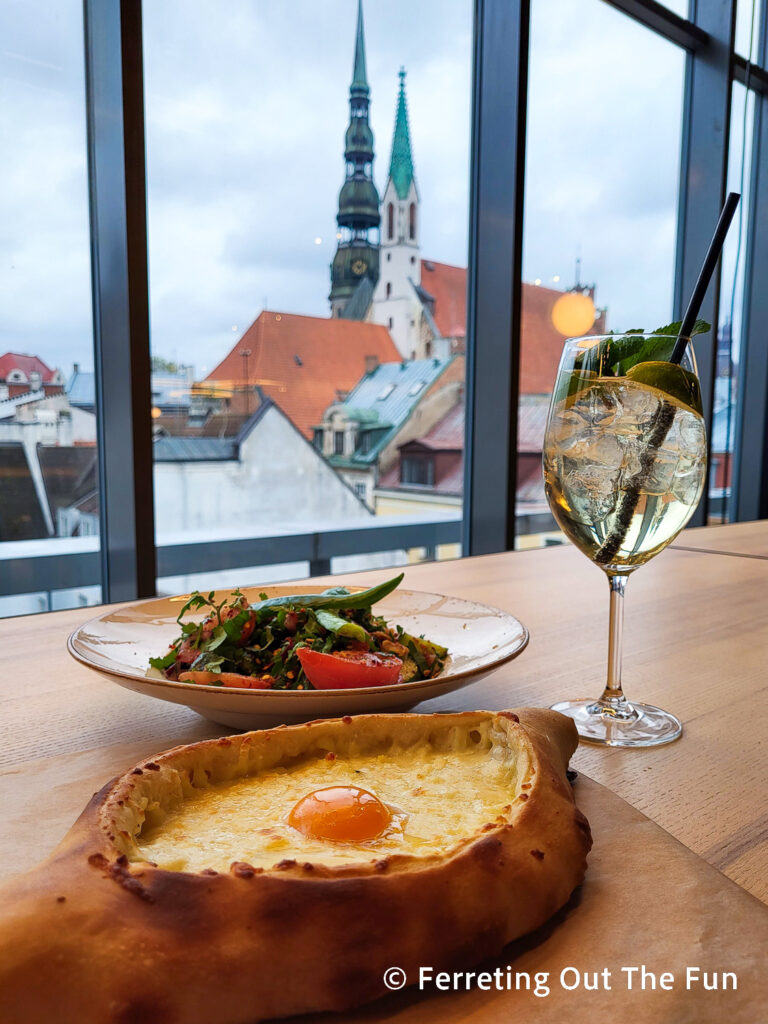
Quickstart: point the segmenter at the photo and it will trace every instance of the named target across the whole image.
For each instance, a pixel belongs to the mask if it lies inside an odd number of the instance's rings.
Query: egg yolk
[[[386,805],[369,791],[353,786],[335,786],[314,791],[306,795],[294,806],[288,818],[289,824],[306,836],[317,839],[338,842],[359,842],[374,839],[381,835],[390,823],[393,816]]]

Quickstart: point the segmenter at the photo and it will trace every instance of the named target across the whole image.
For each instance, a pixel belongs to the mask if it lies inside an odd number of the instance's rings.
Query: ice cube
[[[704,474],[705,461],[703,457],[682,456],[677,463],[676,471],[671,488],[672,495],[681,502],[690,506],[696,502]]]
[[[591,428],[584,432],[576,439],[569,452],[569,457],[581,460],[587,464],[619,468],[623,460],[623,450],[616,436],[597,429]]]
[[[624,450],[620,439],[612,433],[607,433],[598,428],[590,428],[571,438],[571,443],[567,451],[567,457],[595,465],[613,466],[618,469],[624,461]]]
[[[620,436],[620,442],[622,449],[622,464],[621,483],[623,487],[641,470],[641,456],[646,444],[644,440],[631,436]]]
[[[678,445],[681,452],[692,455],[699,456],[706,450],[706,435],[703,420],[698,416],[684,410],[676,419],[676,430]]]
[[[661,402],[656,393],[647,388],[628,380],[617,389],[617,403],[620,407],[622,428],[627,432],[647,429],[660,407]]]
[[[612,510],[616,502],[618,477],[617,467],[610,465],[579,464],[567,473],[564,481],[570,506],[577,518],[586,523],[591,523],[604,519]]]
[[[672,453],[662,448],[655,457],[650,472],[644,480],[642,486],[644,492],[651,495],[666,495],[671,491],[676,474],[678,461],[677,453]]]
[[[571,449],[582,441],[586,429],[584,420],[573,408],[562,412],[550,423],[545,442],[545,446],[550,446],[555,452],[570,453]]]
[[[597,385],[590,388],[580,393],[572,408],[582,419],[585,424],[605,429],[613,424],[620,412],[620,408],[615,389]]]

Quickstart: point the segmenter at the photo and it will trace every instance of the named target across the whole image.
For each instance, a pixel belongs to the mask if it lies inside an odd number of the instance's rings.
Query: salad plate
[[[391,626],[399,626],[409,634],[448,648],[443,669],[432,679],[339,689],[246,689],[169,679],[149,662],[165,655],[180,633],[179,614],[191,598],[189,594],[141,601],[106,612],[74,630],[67,643],[70,654],[105,678],[144,695],[184,705],[210,720],[238,729],[251,729],[356,713],[409,710],[417,704],[482,679],[521,653],[528,642],[528,630],[517,618],[503,610],[469,600],[398,588],[376,603],[373,611]],[[301,583],[288,586],[240,588],[244,599],[253,606],[266,599],[323,593],[324,587]],[[209,596],[218,604],[231,598],[230,592],[222,589]],[[206,613],[192,610],[183,621],[202,622]]]

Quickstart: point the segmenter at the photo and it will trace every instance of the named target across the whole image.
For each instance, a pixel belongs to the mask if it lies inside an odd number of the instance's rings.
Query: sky
[[[195,365],[201,376],[223,357],[263,308],[327,316],[330,262],[334,251],[336,203],[344,172],[343,151],[354,43],[357,0],[153,0],[144,4],[150,294],[153,353]],[[581,281],[596,285],[598,305],[607,306],[609,328],[657,327],[671,314],[672,282],[684,61],[681,52],[600,0],[533,0],[524,235],[524,280],[563,289],[574,284],[576,259],[581,258]],[[92,357],[81,1],[77,0],[5,0],[0,7],[0,133],[4,141],[0,184],[0,349],[34,353],[68,373],[74,361],[90,369]],[[400,65],[405,65],[413,152],[421,196],[422,257],[465,266],[467,249],[472,25],[471,0],[363,0],[373,128],[376,142],[375,181],[383,193],[389,159]]]

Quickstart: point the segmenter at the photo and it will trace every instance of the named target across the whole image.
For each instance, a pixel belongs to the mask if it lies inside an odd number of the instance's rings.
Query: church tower
[[[421,332],[421,303],[417,292],[421,277],[420,244],[420,199],[415,178],[408,119],[405,84],[406,72],[402,67],[399,73],[400,81],[389,173],[382,204],[382,223],[380,257],[380,277],[374,293],[373,318],[387,327],[404,359],[422,355]]]
[[[360,286],[368,292],[364,305],[369,306],[371,293],[378,279],[379,265],[378,231],[380,223],[379,198],[372,176],[372,166],[374,155],[374,138],[369,123],[370,90],[367,80],[362,5],[362,0],[358,0],[358,15],[353,76],[350,91],[350,121],[345,138],[346,179],[340,191],[337,223],[341,237],[331,267],[331,289],[329,297],[332,317],[341,316],[347,303]]]

